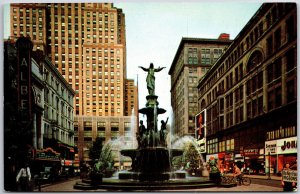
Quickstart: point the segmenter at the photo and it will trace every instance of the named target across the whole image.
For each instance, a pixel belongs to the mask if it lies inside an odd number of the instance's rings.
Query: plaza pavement
[[[271,180],[278,180],[278,186],[270,185],[263,185],[255,183],[253,183],[249,186],[244,186],[244,185],[227,188],[221,187],[215,187],[205,188],[195,189],[173,190],[169,190],[151,191],[154,192],[207,192],[280,192],[282,191],[282,187],[280,187],[280,177],[272,176],[271,175]],[[70,179],[66,181],[59,183],[43,185],[41,189],[41,192],[96,192],[94,191],[101,192],[122,192],[120,191],[111,191],[99,189],[95,190],[81,190],[73,189],[73,185],[78,181],[82,181],[77,177],[76,178]],[[263,179],[267,180],[269,176],[251,175],[250,174],[251,179]],[[142,190],[140,191],[136,191],[139,192],[144,192],[147,190]],[[37,189],[34,191],[38,191]]]

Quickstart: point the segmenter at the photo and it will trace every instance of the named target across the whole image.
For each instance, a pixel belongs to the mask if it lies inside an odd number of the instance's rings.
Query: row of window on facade
[[[288,82],[287,86],[288,88],[287,94],[288,102],[292,101],[294,98],[293,89],[295,85],[294,80],[288,78],[294,76],[293,71],[296,66],[296,59],[295,55],[296,49],[292,49],[285,53],[284,57],[278,57],[274,62],[269,64],[266,69],[267,73],[267,77],[265,78],[267,81],[267,89],[277,88],[279,91],[283,80],[282,81],[282,77],[283,70],[284,68],[287,79],[288,80],[284,80]],[[214,101],[218,96],[223,94],[225,91],[230,89],[242,80],[243,76],[242,71],[239,71],[239,69],[242,69],[242,64],[235,68],[235,77],[233,76],[233,72],[228,75],[225,80],[221,81],[219,85],[219,93],[216,86],[211,92],[207,94],[207,100],[208,104]],[[262,93],[261,89],[263,86],[263,71],[259,70],[245,83],[246,87],[246,95],[248,96],[252,95],[256,93]],[[241,86],[235,90],[235,102],[238,102],[243,99],[243,86]],[[233,105],[232,97],[227,100],[227,108]],[[286,63],[284,65],[282,61],[285,57]],[[205,106],[202,101],[201,108]],[[224,90],[224,85],[228,86],[226,86]],[[240,72],[240,74],[237,73]]]
[[[64,143],[74,145],[74,142],[73,137],[69,132],[56,127],[53,127],[47,123],[44,123],[44,137],[50,139],[56,139]]]
[[[120,82],[120,76],[117,76],[111,77],[107,75],[102,76],[106,79],[104,79],[102,79],[102,77],[95,78],[97,77],[94,75],[93,74],[92,79],[89,78],[91,77],[87,77],[85,80],[83,79],[87,84],[92,83],[93,85],[93,89],[96,89],[96,84],[99,83],[99,85],[100,85],[104,84],[102,82],[104,81],[105,86],[109,87],[109,82],[111,85],[110,84],[111,88],[113,86],[114,88],[113,84],[119,84]],[[72,76],[72,74],[68,76],[64,75],[62,75],[72,86],[72,80],[76,81],[75,82],[75,88],[77,93],[78,93],[79,83],[79,78],[72,79],[74,76]],[[116,82],[114,81],[115,79],[113,78],[117,78],[116,81],[117,80]],[[91,80],[93,81],[91,82],[90,80]]]
[[[83,51],[85,51],[84,55],[83,54],[80,58],[78,52],[79,52],[78,49],[75,49],[75,54],[75,58],[77,61],[84,56],[86,58],[84,58],[86,61],[88,65],[90,61],[93,65],[98,62],[97,61],[96,59],[98,59],[98,61],[103,61],[103,59],[104,59],[106,66],[109,58],[113,66],[116,61],[118,63],[115,65],[119,65],[118,62],[120,62],[121,58],[119,56],[120,52],[121,51],[117,50],[117,57],[114,56],[114,51],[113,53],[111,49],[110,56],[107,51],[108,50],[104,50],[104,54],[103,53],[101,49],[98,50],[98,52],[92,51],[94,52],[89,52],[89,50],[87,49]],[[67,55],[63,53],[60,57],[61,57],[62,63],[65,63],[65,60],[68,59],[68,61],[72,61],[72,59],[74,56],[73,52],[74,53],[72,49],[68,49],[69,53],[67,57],[64,56]],[[55,55],[56,60],[58,60],[59,54],[57,53],[58,51],[58,47],[55,47],[55,52],[54,57]],[[104,57],[102,56],[104,55]],[[100,63],[99,65],[101,65]]]
[[[205,92],[205,90],[211,87],[217,79],[223,75],[229,67],[231,67],[242,55],[245,52],[251,48],[246,48],[248,49],[243,49],[241,50],[242,52],[236,52],[236,56],[233,51],[231,54],[228,58],[218,69],[215,74],[211,76],[211,77],[207,82],[208,84],[203,88],[200,89],[204,92]],[[266,46],[268,55],[270,55],[276,50],[274,49],[279,49],[283,44],[282,45],[283,41],[281,34],[281,25],[274,34],[270,35],[270,36],[267,40]],[[289,41],[294,40],[296,36],[295,22],[294,15],[291,15],[286,21],[285,25],[286,39]],[[252,61],[253,65],[255,65],[259,64],[257,60],[261,59],[260,58],[256,59],[255,57]],[[251,71],[251,69],[255,67],[256,66],[251,66],[246,70]],[[263,32],[267,31],[268,28],[267,28],[263,30]],[[273,42],[276,42],[276,48],[273,43]],[[261,24],[259,24],[259,26],[264,26]],[[237,51],[241,49],[237,48]],[[275,37],[276,39],[272,38]],[[243,43],[240,44],[243,45]],[[254,40],[253,43],[254,45]]]
[[[24,5],[24,8],[13,8],[13,13],[15,13],[15,14],[19,12],[21,14],[23,14],[25,12],[27,14],[33,13],[31,14],[37,13],[42,14],[44,11],[38,7],[39,8],[35,8],[34,6],[29,7],[31,6],[25,7]],[[57,11],[60,9],[62,15],[66,11],[71,12],[72,9],[78,10],[79,6],[78,7],[78,3],[74,3],[76,4],[69,4],[65,6],[64,4],[54,4],[54,10]],[[98,18],[102,18],[103,15],[107,20],[109,16],[111,18],[109,19],[114,19],[115,15],[116,14],[112,13],[108,14],[108,12],[98,13],[87,11],[85,11],[87,17],[91,17],[92,20],[97,18],[96,17],[98,16]],[[80,4],[80,7],[83,8],[86,6],[84,4]],[[51,4],[48,4],[48,8],[51,8],[52,6]],[[30,5],[28,4],[23,4],[26,5]]]
[[[249,133],[249,136],[247,136],[249,131],[247,131],[247,135],[243,135],[239,137],[235,138],[230,138],[226,140],[222,140],[220,141],[216,138],[207,141],[207,153],[210,154],[229,151],[239,150],[241,142],[244,142],[241,144],[246,145],[244,141],[250,137],[251,137],[251,133]],[[277,139],[281,139],[289,137],[294,137],[297,135],[297,131],[295,127],[279,127],[281,128],[275,130],[269,131],[264,135],[260,135],[261,138],[263,138],[263,141],[268,141]],[[255,134],[255,132],[252,133]]]
[[[65,128],[70,129],[72,129],[72,124],[71,119],[73,118],[71,114],[67,117],[66,115],[62,115],[59,111],[55,110],[47,105],[45,105],[44,108],[44,118],[50,120],[57,121],[58,125],[60,125]]]
[[[97,122],[96,125],[97,131],[105,131],[108,126],[109,128],[109,124],[106,122]],[[84,131],[92,131],[93,127],[93,122],[88,121],[84,121],[83,123]],[[120,123],[118,122],[112,122],[114,121],[110,122],[110,131],[119,131],[120,129]],[[124,122],[123,127],[125,132],[130,132],[132,127],[131,124],[131,122]],[[74,123],[74,127],[75,131],[78,131],[78,122],[75,121]]]
[[[220,115],[226,113],[227,128],[235,124],[242,122],[246,119],[252,118],[264,114],[267,110],[267,106],[269,111],[282,106],[282,87],[280,86],[274,89],[270,90],[267,94],[268,98],[267,105],[263,105],[263,97],[262,93],[261,93],[254,97],[247,100],[247,118],[244,118],[244,107],[243,102],[236,102],[235,108],[233,108],[233,93],[232,93],[226,97],[227,107],[224,112],[224,100],[223,98],[218,101],[220,103],[214,105],[208,109],[207,115],[208,127],[211,120],[211,118],[215,118]],[[295,91],[295,80],[288,81],[287,92],[287,103],[293,102],[296,98]],[[220,129],[224,129],[225,125],[224,124],[224,120],[223,116],[220,116]],[[234,122],[233,115],[233,110],[235,115],[235,120]],[[235,95],[239,95],[239,91],[236,91]],[[219,110],[217,105],[220,105]]]
[[[200,55],[201,57],[201,64],[205,65],[209,65],[214,63],[221,55],[223,51],[223,49],[212,48],[212,49],[207,48],[205,49],[201,49],[201,53],[198,53],[198,49],[196,48],[189,48],[188,51],[188,64],[199,64],[199,63],[198,59]]]

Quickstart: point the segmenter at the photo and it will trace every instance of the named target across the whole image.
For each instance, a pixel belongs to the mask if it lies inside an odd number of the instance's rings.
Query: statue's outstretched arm
[[[148,71],[148,68],[143,67],[141,66],[137,66],[140,68],[144,70],[144,71]]]
[[[158,72],[167,67],[159,67],[153,70],[156,72]]]

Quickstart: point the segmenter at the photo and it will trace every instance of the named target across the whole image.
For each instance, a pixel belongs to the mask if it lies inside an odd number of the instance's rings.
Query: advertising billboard
[[[206,109],[203,110],[195,116],[195,138],[198,140],[202,139],[206,137]]]

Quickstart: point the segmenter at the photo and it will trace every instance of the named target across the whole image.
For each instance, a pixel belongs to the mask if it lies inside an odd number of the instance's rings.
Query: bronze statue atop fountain
[[[158,72],[165,68],[166,67],[162,67],[154,68],[153,62],[152,64],[151,62],[149,68],[147,68],[140,66],[138,67],[140,68],[147,72],[148,72],[146,79],[147,87],[149,95],[155,95],[155,78],[154,73],[157,72]]]

